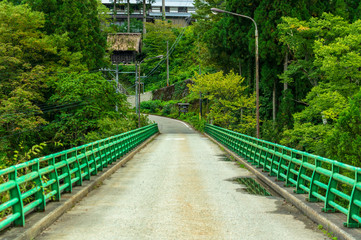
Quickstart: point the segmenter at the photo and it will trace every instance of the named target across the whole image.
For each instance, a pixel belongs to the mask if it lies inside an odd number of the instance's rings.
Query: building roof
[[[194,7],[193,0],[165,0],[165,6],[170,7]],[[162,0],[155,0],[155,2],[151,4],[151,5],[155,7],[162,6]],[[105,4],[113,4],[113,0],[102,0],[102,3]],[[130,4],[136,4],[137,2],[137,0],[130,0]],[[123,3],[126,3],[126,0],[124,0]],[[147,4],[149,4],[149,1],[147,1]]]
[[[166,17],[183,17],[181,18],[191,17],[191,13],[175,13],[167,12],[165,13]],[[160,12],[151,12],[150,11],[149,16],[154,17],[162,17],[162,13]]]
[[[194,7],[193,0],[165,0],[165,6],[170,7]],[[162,0],[155,0],[155,2],[151,5],[156,7],[158,6],[162,6]]]
[[[108,34],[108,36],[107,40],[109,45],[110,45],[109,50],[116,51],[135,51],[139,53],[140,52],[141,44],[141,34],[139,33],[118,33],[114,34]]]

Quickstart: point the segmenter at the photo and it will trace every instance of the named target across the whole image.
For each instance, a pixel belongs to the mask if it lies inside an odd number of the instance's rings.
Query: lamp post
[[[215,8],[211,8],[211,11],[214,13],[225,13],[249,19],[254,23],[255,29],[255,51],[256,71],[256,137],[259,138],[260,133],[259,114],[259,60],[258,41],[258,30],[257,25],[254,19],[248,16],[235,13],[219,9]]]
[[[143,59],[140,63],[139,61],[138,68],[138,80],[137,84],[138,86],[136,92],[137,92],[137,96],[138,100],[136,105],[137,107],[137,111],[136,111],[138,115],[138,128],[142,127],[141,126],[140,119],[140,82],[141,84],[140,80],[141,68],[141,63],[145,62],[143,61],[159,58],[163,58],[163,55],[159,55],[159,56],[149,58],[145,59]],[[137,72],[137,69],[136,70]]]

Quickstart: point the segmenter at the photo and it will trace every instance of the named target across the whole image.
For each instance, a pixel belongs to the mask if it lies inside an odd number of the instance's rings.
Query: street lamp
[[[254,19],[248,16],[235,13],[219,9],[215,8],[211,8],[211,11],[216,14],[217,13],[225,13],[249,19],[254,23],[255,27],[255,48],[256,74],[256,137],[259,138],[260,133],[259,114],[259,61],[258,42],[258,30],[257,25]]]
[[[141,127],[140,118],[140,73],[141,63],[145,62],[143,61],[159,58],[163,58],[163,55],[159,55],[159,56],[149,58],[145,59],[144,59],[140,62],[139,62],[138,79],[138,83],[137,92],[136,92],[138,96],[137,95],[138,102],[137,100],[137,104],[136,108],[137,106],[138,121],[138,125],[139,129]],[[136,70],[137,72],[137,69]]]

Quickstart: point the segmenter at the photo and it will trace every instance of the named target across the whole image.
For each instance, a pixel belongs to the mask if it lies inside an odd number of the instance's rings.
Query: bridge
[[[156,124],[66,151],[41,158],[0,171],[3,181],[0,187],[0,193],[9,193],[9,199],[1,199],[0,211],[8,211],[0,223],[2,239],[275,239],[326,239],[331,236],[326,233],[331,232],[340,239],[361,239],[359,227],[360,217],[361,186],[360,169],[260,140],[211,125],[206,126],[206,136],[197,132],[184,122],[155,116],[149,116]]]

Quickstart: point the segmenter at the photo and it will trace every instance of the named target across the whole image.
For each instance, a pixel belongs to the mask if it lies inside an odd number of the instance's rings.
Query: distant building
[[[165,0],[165,9],[166,19],[171,21],[175,24],[185,26],[189,24],[191,18],[191,14],[195,12],[195,8],[192,0]],[[148,8],[147,17],[147,21],[150,22],[156,19],[162,19],[162,0],[155,0],[155,2],[150,5],[148,0],[147,1]],[[119,2],[117,0],[117,15],[116,13],[117,24],[122,25],[127,21],[127,11],[126,7],[127,3],[127,0],[123,0]],[[141,20],[143,17],[143,13],[142,4],[137,3],[137,0],[129,0],[132,7],[132,11],[130,17],[135,18]],[[113,16],[113,0],[102,0],[103,4],[110,9],[109,14]]]
[[[136,60],[136,55],[141,52],[141,34],[139,33],[119,33],[115,34],[109,34],[107,40],[109,46],[108,50],[112,52],[111,59],[112,63],[115,64],[130,64],[135,62]]]
[[[191,13],[195,13],[195,8],[193,2],[193,0],[165,0],[165,9],[166,19],[171,20],[174,24],[178,24],[183,26],[188,25],[191,17]],[[161,19],[162,17],[162,0],[157,0],[153,3],[151,7],[151,11],[149,12],[149,16],[154,18],[157,19]]]

